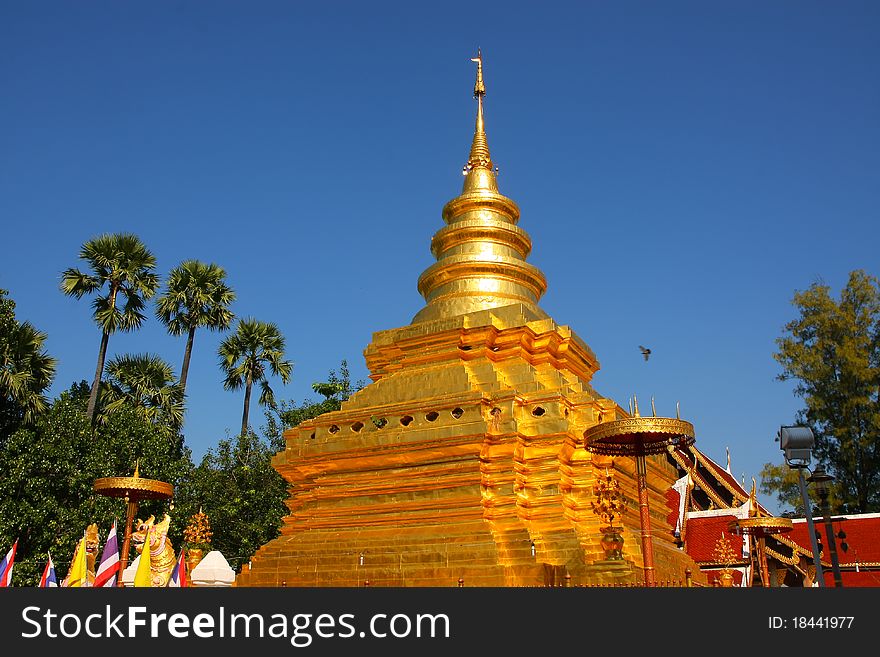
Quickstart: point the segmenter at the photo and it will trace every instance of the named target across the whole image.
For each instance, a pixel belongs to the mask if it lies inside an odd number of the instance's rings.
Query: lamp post
[[[833,574],[835,587],[843,587],[833,527],[829,509],[828,500],[830,489],[830,484],[834,479],[833,475],[828,474],[822,466],[818,466],[807,480],[813,486],[819,496],[821,509],[831,556]]]
[[[780,446],[784,453],[786,462],[789,467],[797,469],[802,500],[804,504],[809,536],[810,537],[818,586],[825,587],[825,582],[819,552],[817,537],[813,521],[810,502],[803,471],[809,464],[811,457],[811,451],[815,441],[813,433],[809,427],[791,426],[782,426],[778,435]]]

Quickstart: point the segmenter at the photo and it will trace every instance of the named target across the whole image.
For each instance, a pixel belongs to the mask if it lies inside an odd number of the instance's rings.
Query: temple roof
[[[666,492],[669,524],[674,527],[684,550],[704,569],[719,568],[714,552],[719,537],[730,533],[730,523],[736,519],[751,516],[771,517],[770,512],[756,500],[754,488],[750,493],[724,468],[691,445],[668,451],[669,460],[676,465],[681,476]],[[843,586],[880,586],[880,543],[875,538],[880,535],[880,513],[831,516],[838,549],[838,558]],[[803,575],[814,562],[805,518],[792,519],[792,531],[766,537],[767,557]],[[835,586],[824,521],[821,516],[814,519],[815,529],[819,532],[823,546],[821,560],[826,586]],[[731,536],[731,541],[741,539]],[[712,584],[711,572],[708,580]],[[845,542],[847,549],[841,547]]]

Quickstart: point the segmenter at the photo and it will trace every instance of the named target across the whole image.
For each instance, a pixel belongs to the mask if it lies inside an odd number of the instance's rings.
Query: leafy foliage
[[[89,265],[90,273],[85,273],[75,268],[69,268],[62,273],[61,291],[80,300],[83,296],[106,290],[105,294],[96,296],[93,301],[93,318],[103,332],[95,376],[91,389],[86,413],[94,423],[96,415],[97,402],[109,336],[117,331],[126,332],[139,328],[145,318],[144,311],[145,301],[154,295],[159,285],[159,279],[154,270],[157,260],[136,235],[124,233],[102,235],[84,243],[78,256]]]
[[[292,363],[284,359],[285,339],[276,325],[248,318],[239,320],[235,333],[224,339],[218,350],[220,365],[225,374],[224,387],[229,390],[245,389],[244,407],[241,431],[242,435],[248,431],[249,408],[252,385],[257,384],[261,385],[260,405],[275,408],[275,397],[267,378],[269,374],[280,377],[283,383],[288,383],[292,369]]]
[[[763,494],[775,495],[780,506],[792,509],[791,517],[804,517],[805,510],[800,488],[798,471],[785,465],[777,465],[766,463],[760,474],[762,481],[760,489]],[[815,489],[809,482],[805,481],[811,504],[811,512],[815,515],[821,513],[819,497]],[[839,496],[840,488],[832,486],[828,501],[830,508],[844,508],[844,503]],[[809,477],[809,473],[804,473],[805,477]]]
[[[270,463],[275,451],[254,433],[249,431],[232,438],[222,439],[216,448],[208,451],[198,466],[192,472],[176,499],[177,508],[183,517],[192,517],[202,510],[209,519],[212,532],[210,549],[219,550],[237,572],[263,544],[278,536],[282,518],[286,515],[287,484]]]
[[[32,424],[47,407],[45,392],[51,384],[55,375],[56,360],[48,355],[43,346],[47,336],[27,322],[18,322],[15,315],[15,302],[7,296],[7,291],[0,288],[0,443],[21,424]]]
[[[799,423],[810,426],[816,439],[813,455],[835,478],[836,510],[866,513],[880,511],[880,366],[880,281],[861,270],[852,271],[838,301],[832,299],[828,286],[817,283],[805,291],[796,293],[793,302],[800,316],[786,324],[784,335],[777,340],[778,351],[773,356],[784,369],[778,379],[796,381],[795,393],[804,399],[806,406],[798,416]],[[762,489],[768,492],[784,490],[784,481],[770,478],[762,482]]]
[[[225,280],[225,271],[216,264],[206,264],[196,260],[186,260],[169,273],[166,284],[166,289],[158,298],[156,304],[156,315],[165,326],[170,334],[175,336],[186,335],[187,339],[180,379],[181,388],[185,390],[191,354],[196,330],[203,327],[213,331],[226,331],[231,325],[234,315],[228,306],[235,300],[235,293]]]
[[[108,417],[104,425],[93,427],[84,412],[90,388],[84,380],[62,394],[32,427],[18,429],[8,440],[0,456],[0,545],[11,545],[16,538],[20,538],[13,578],[14,586],[36,586],[50,550],[61,580],[68,568],[76,541],[81,538],[86,525],[98,523],[102,542],[115,517],[120,528],[124,527],[126,508],[124,500],[97,495],[93,489],[94,481],[102,477],[130,475],[138,462],[141,476],[168,482],[178,487],[192,468],[190,453],[179,435],[174,441],[131,408],[121,408]],[[168,507],[167,501],[141,502],[139,517],[164,514]],[[180,541],[183,526],[172,513],[172,540]]]
[[[152,425],[164,429],[173,438],[179,431],[184,417],[184,394],[180,384],[176,381],[171,366],[158,355],[150,354],[126,354],[114,358],[108,362],[106,369],[108,385],[101,396],[101,405],[100,421],[105,423],[107,415],[125,407],[133,409]]]

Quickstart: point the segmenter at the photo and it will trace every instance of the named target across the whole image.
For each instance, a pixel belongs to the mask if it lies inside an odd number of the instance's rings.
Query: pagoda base
[[[234,586],[358,587],[363,586],[578,586],[590,581],[586,565],[603,556],[599,518],[591,510],[597,474],[609,468],[618,474],[624,494],[636,499],[632,460],[595,458],[582,447],[586,428],[625,413],[616,403],[597,394],[588,383],[599,365],[589,348],[568,328],[532,315],[520,305],[413,325],[376,334],[365,352],[373,383],[358,391],[337,410],[285,430],[286,447],[272,462],[288,483],[291,495],[280,536],[259,549]],[[655,524],[669,533],[669,550],[663,552],[659,535],[654,549],[673,558],[658,561],[658,577],[679,578],[686,569],[699,570],[687,556],[674,553],[671,528],[659,512]],[[650,459],[648,478],[655,509],[663,509],[665,494],[677,474],[663,456]]]
[[[622,559],[616,560],[602,560],[594,562],[584,568],[585,586],[606,586],[633,585],[641,582],[642,570],[634,566],[632,562]]]

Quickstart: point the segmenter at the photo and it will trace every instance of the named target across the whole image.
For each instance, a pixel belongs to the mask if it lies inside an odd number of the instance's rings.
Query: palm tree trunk
[[[242,422],[241,435],[245,435],[247,433],[249,409],[250,400],[252,385],[252,383],[248,375],[245,391],[244,408]]]
[[[184,357],[179,382],[183,393],[185,393],[186,382],[193,344],[194,341],[195,327],[191,327],[189,331],[188,337],[185,349]]]
[[[102,336],[95,376],[91,389],[87,410],[87,414],[93,425],[95,423],[98,391],[100,386],[106,355],[107,348],[109,340],[109,334],[105,331]]]

